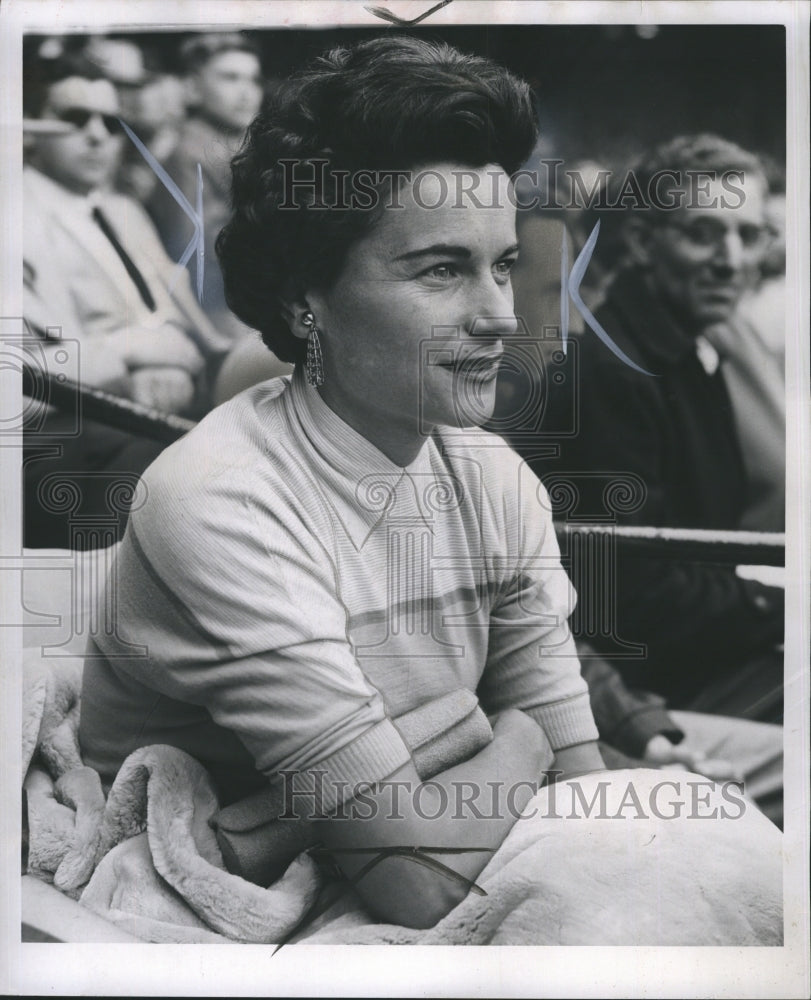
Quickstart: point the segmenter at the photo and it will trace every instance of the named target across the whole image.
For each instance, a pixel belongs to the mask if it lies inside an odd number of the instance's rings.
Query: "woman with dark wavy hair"
[[[531,154],[537,122],[528,86],[490,61],[422,40],[390,35],[325,54],[283,86],[255,122],[233,166],[233,217],[217,241],[230,306],[280,359],[296,362],[293,378],[262,382],[220,407],[159,458],[145,475],[146,503],[133,514],[118,559],[118,628],[99,640],[86,667],[81,735],[88,762],[111,778],[129,753],[147,743],[170,743],[198,757],[216,779],[223,804],[265,787],[284,788],[288,807],[300,815],[319,805],[319,836],[348,876],[358,871],[379,847],[428,845],[462,850],[449,863],[464,877],[459,884],[398,856],[382,861],[357,886],[372,913],[385,920],[416,927],[432,925],[455,905],[505,837],[553,757],[555,770],[571,773],[602,768],[588,696],[566,623],[570,600],[544,490],[502,439],[477,429],[492,413],[503,342],[517,331],[509,275],[517,255],[511,176]],[[397,719],[458,690],[473,692],[493,722],[492,740],[425,782]]]

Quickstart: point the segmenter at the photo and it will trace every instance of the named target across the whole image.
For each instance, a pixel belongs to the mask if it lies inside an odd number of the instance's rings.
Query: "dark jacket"
[[[618,277],[596,317],[616,345],[651,375],[635,371],[588,330],[568,353],[561,380],[551,378],[543,431],[569,425],[575,433],[557,438],[560,456],[531,462],[556,499],[555,484],[567,478],[576,489],[559,491],[569,506],[555,516],[575,521],[608,520],[621,524],[724,529],[737,529],[745,494],[745,473],[722,370],[709,375],[696,355],[696,343],[682,331],[648,289],[640,272],[627,270]],[[579,597],[578,629],[603,655],[628,653],[627,643],[647,646],[646,656],[615,659],[629,683],[664,694],[674,707],[687,705],[703,685],[783,639],[783,591],[739,579],[731,567],[623,556],[617,559],[615,580],[610,564],[600,568],[609,575],[596,580],[588,566],[572,566]],[[612,492],[610,484],[625,481],[626,486]],[[526,441],[514,443],[528,453]]]
[[[664,735],[674,744],[680,743],[685,735],[666,710],[664,700],[651,692],[628,688],[620,674],[605,659],[595,656],[589,647],[580,644],[578,648],[583,676],[589,686],[590,702],[601,741],[616,750],[637,760],[642,760],[649,742],[655,735]]]

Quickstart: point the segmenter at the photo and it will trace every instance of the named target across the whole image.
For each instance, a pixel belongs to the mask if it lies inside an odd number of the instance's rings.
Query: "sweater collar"
[[[290,384],[290,398],[299,424],[310,444],[325,464],[324,474],[330,482],[330,494],[342,498],[351,509],[352,517],[343,517],[340,510],[333,504],[333,508],[355,545],[360,547],[377,526],[388,517],[425,520],[423,509],[423,494],[428,483],[426,476],[433,476],[433,457],[437,447],[429,438],[412,463],[404,468],[393,462],[374,445],[338,416],[324,401],[316,389],[308,384],[302,366],[297,366]],[[361,519],[362,527],[352,526],[356,516]]]

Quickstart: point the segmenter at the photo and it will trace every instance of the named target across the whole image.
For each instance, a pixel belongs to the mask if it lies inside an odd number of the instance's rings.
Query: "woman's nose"
[[[471,315],[468,327],[471,336],[486,337],[494,339],[500,339],[514,335],[517,331],[518,323],[514,314],[512,289],[509,280],[505,283],[499,282],[491,275],[482,279],[478,286],[476,295],[471,298]]]

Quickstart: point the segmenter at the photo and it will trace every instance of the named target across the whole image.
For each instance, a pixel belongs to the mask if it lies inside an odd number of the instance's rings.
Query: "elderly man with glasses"
[[[24,221],[24,316],[28,334],[37,339],[39,362],[54,374],[66,374],[80,382],[169,413],[192,414],[201,397],[207,362],[227,347],[195,301],[186,274],[168,258],[148,217],[137,203],[109,190],[125,139],[121,133],[116,89],[92,66],[75,57],[67,56],[32,68],[26,76],[28,161],[23,175]],[[71,545],[65,511],[48,499],[55,473],[141,472],[161,448],[156,443],[85,420],[78,425],[74,415],[49,412],[43,422],[41,412],[25,438],[25,543],[31,547]],[[85,477],[81,488],[80,517],[108,516],[109,476]]]
[[[626,208],[620,223],[628,255],[595,318],[625,358],[587,331],[573,348],[556,382],[550,381],[550,398],[543,427],[548,440],[563,413],[575,413],[570,435],[558,438],[558,458],[535,461],[536,470],[550,487],[568,479],[570,498],[578,495],[571,517],[649,526],[727,530],[739,528],[746,498],[747,472],[725,373],[726,361],[712,342],[714,328],[731,320],[741,298],[753,282],[766,241],[765,214],[766,181],[758,159],[732,143],[710,134],[676,138],[649,153],[634,168],[636,191],[648,194],[646,204]],[[582,637],[615,662],[628,683],[663,695],[671,706],[779,723],[782,719],[783,590],[741,578],[732,567],[618,555],[601,579],[585,568],[579,589]],[[611,480],[625,484],[612,493]]]

